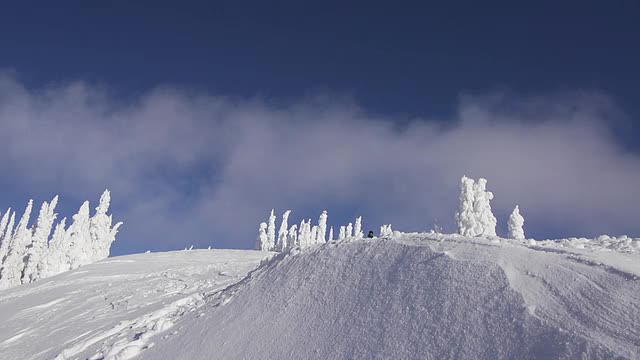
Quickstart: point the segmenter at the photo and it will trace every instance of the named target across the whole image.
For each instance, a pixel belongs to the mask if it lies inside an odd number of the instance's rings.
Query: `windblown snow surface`
[[[397,234],[392,237],[326,243],[303,252],[293,251],[276,255],[255,251],[203,250],[116,257],[35,283],[0,292],[0,359],[336,359],[418,359],[640,358],[640,257],[637,240],[628,240],[622,248],[618,241],[586,241],[536,242],[472,238],[453,235]]]

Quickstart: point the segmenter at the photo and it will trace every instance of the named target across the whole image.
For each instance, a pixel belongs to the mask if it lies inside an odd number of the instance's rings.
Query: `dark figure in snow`
[[[369,231],[367,237],[368,238],[372,238],[374,237],[374,233],[373,231]]]

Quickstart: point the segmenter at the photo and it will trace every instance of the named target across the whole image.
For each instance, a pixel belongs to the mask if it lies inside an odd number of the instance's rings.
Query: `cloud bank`
[[[31,90],[7,74],[0,76],[0,191],[1,209],[11,206],[21,208],[29,195],[44,199],[59,194],[67,199],[95,198],[106,188],[112,189],[114,218],[125,221],[113,253],[176,249],[188,246],[250,248],[255,242],[258,222],[265,220],[272,206],[279,212],[292,208],[291,220],[299,222],[302,216],[316,219],[322,209],[329,209],[329,225],[339,225],[360,214],[364,216],[365,230],[376,229],[382,223],[392,223],[397,230],[429,230],[436,220],[446,231],[454,231],[454,216],[458,203],[459,178],[463,175],[488,178],[488,188],[495,193],[494,211],[499,221],[498,234],[506,235],[506,217],[517,203],[525,217],[527,235],[539,238],[609,234],[640,235],[640,223],[635,207],[640,201],[640,156],[623,151],[611,134],[611,125],[619,111],[605,95],[579,93],[523,98],[499,95],[462,97],[456,115],[450,119],[402,119],[372,115],[352,102],[327,97],[306,99],[287,104],[275,104],[263,99],[236,99],[161,87],[127,102],[117,100],[102,89],[78,81]]]

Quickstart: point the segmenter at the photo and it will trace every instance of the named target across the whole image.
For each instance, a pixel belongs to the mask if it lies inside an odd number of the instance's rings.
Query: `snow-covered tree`
[[[282,222],[278,234],[278,241],[276,247],[278,251],[285,251],[288,247],[287,243],[288,237],[288,218],[292,210],[286,210],[282,216]]]
[[[92,248],[90,233],[90,206],[89,201],[85,201],[79,210],[77,214],[72,217],[73,221],[66,233],[67,239],[64,241],[69,244],[67,252],[66,251],[69,267],[69,269],[74,269],[84,265],[90,264],[92,261],[91,253],[90,249]]]
[[[476,226],[476,219],[474,211],[474,180],[465,176],[463,176],[461,180],[460,207],[459,211],[456,215],[456,221],[459,234],[465,236],[476,236],[475,230]]]
[[[40,275],[39,273],[42,267],[41,263],[43,260],[48,250],[48,240],[55,220],[57,216],[55,210],[58,200],[58,195],[52,199],[51,204],[43,202],[40,210],[39,215],[33,230],[32,242],[27,251],[25,268],[22,277],[22,283],[29,283],[38,280]]]
[[[288,238],[287,245],[289,249],[293,248],[297,246],[298,246],[298,238],[297,225],[295,224],[293,225],[292,225],[288,232]]]
[[[261,222],[259,226],[259,234],[257,240],[257,249],[263,251],[270,251],[269,238],[268,240],[267,229],[267,223],[263,222]]]
[[[21,284],[22,273],[24,269],[25,265],[24,259],[27,251],[27,247],[31,244],[32,238],[32,233],[28,226],[29,221],[33,205],[33,200],[30,200],[12,238],[7,254],[0,271],[0,289],[2,289]]]
[[[338,240],[343,240],[345,239],[347,235],[346,234],[346,226],[340,226],[339,235]]]
[[[460,207],[458,214],[456,212],[456,221],[459,234],[470,237],[477,236],[496,236],[495,230],[497,221],[492,212],[490,202],[493,198],[493,193],[486,190],[487,179],[480,178],[477,182],[463,175],[461,182]]]
[[[519,240],[525,240],[525,235],[523,227],[524,223],[524,217],[520,214],[519,210],[519,206],[516,206],[510,216],[508,222],[508,226],[509,238]]]
[[[349,223],[346,228],[346,237],[349,238],[353,237],[353,224],[351,223]]]
[[[107,215],[110,205],[111,198],[109,190],[105,190],[100,199],[99,204],[96,208],[96,213],[92,218],[91,216],[89,227],[90,227],[91,245],[91,262],[98,261],[108,257],[111,245],[114,241],[119,228],[123,224],[120,222],[112,227],[112,215]]]
[[[309,219],[306,223],[303,219],[300,225],[298,239],[298,246],[302,249],[304,249],[312,245],[312,238],[311,219]]]
[[[275,250],[276,240],[275,236],[276,236],[275,224],[276,220],[274,209],[272,209],[270,214],[267,231],[267,234],[269,242],[269,251],[271,251]]]
[[[362,231],[362,217],[360,216],[356,218],[355,223],[354,234],[352,235],[356,238],[363,238],[364,236],[363,232]]]
[[[68,230],[65,229],[66,219],[57,224],[51,240],[49,242],[49,236],[57,215],[54,211],[58,201],[57,195],[50,203],[44,202],[41,207],[37,221],[30,229],[28,225],[33,205],[32,200],[28,204],[24,214],[14,231],[15,211],[5,227],[6,220],[0,220],[0,228],[4,229],[1,236],[0,251],[4,260],[0,269],[0,287],[4,288],[22,283],[28,283],[100,260],[108,256],[111,244],[115,239],[120,223],[112,227],[112,217],[107,214],[110,201],[110,192],[104,191],[94,217],[89,218],[89,201],[84,203],[77,214],[73,216],[74,221]]]
[[[56,226],[51,240],[50,240],[48,249],[44,257],[41,262],[40,278],[44,278],[55,275],[61,272],[66,271],[69,269],[68,261],[66,252],[68,244],[65,244],[64,240],[66,239],[66,218],[63,218]]]
[[[0,270],[4,261],[5,256],[7,255],[12,236],[12,232],[14,224],[15,218],[15,212],[12,212],[10,207],[5,214],[0,222],[0,228],[3,230],[0,234]]]
[[[496,236],[496,230],[497,220],[493,214],[490,203],[494,196],[492,192],[486,190],[487,179],[481,178],[476,183],[474,189],[474,210],[476,218],[476,225],[478,226],[478,230],[476,236],[482,235],[483,236]]]
[[[389,225],[382,225],[380,229],[380,236],[383,237],[388,236],[392,236],[393,232],[392,229],[391,224],[387,224]]]
[[[3,240],[3,236],[6,231],[7,226],[11,211],[10,207],[4,214],[1,219],[0,222],[0,245]],[[0,258],[0,264],[1,262],[1,256]]]
[[[329,232],[329,234],[328,241],[332,241],[334,240],[333,235],[334,235],[333,230],[333,226],[331,226]]]
[[[317,244],[318,236],[318,227],[319,226],[315,225],[311,227],[310,242],[312,244]]]
[[[320,216],[319,219],[317,235],[316,242],[317,243],[321,244],[326,243],[326,238],[327,224],[328,214],[326,210],[324,210]]]

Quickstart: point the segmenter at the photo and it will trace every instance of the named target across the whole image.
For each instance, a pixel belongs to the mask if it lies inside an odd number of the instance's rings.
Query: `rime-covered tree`
[[[48,249],[40,265],[40,278],[45,278],[69,270],[68,258],[66,253],[69,244],[64,242],[69,238],[66,235],[66,218],[63,218],[56,226],[52,238],[49,243]]]
[[[318,234],[318,227],[319,226],[315,225],[311,227],[310,239],[310,243],[313,244],[317,244]]]
[[[334,240],[333,236],[334,236],[333,230],[333,226],[331,226],[329,232],[329,234],[328,241],[332,241]]]
[[[34,226],[31,246],[27,249],[26,263],[22,278],[22,283],[29,283],[38,280],[40,276],[39,273],[42,267],[41,263],[48,250],[48,240],[55,220],[57,216],[55,210],[58,200],[58,196],[55,196],[50,204],[43,202],[39,214],[38,218]]]
[[[353,237],[353,224],[351,223],[349,223],[346,228],[346,237],[349,238]]]
[[[463,176],[461,180],[460,191],[461,189],[460,198],[460,206],[459,211],[456,215],[456,223],[458,228],[458,232],[460,235],[473,237],[477,235],[475,231],[476,225],[476,218],[474,210],[474,180],[465,176]]]
[[[388,225],[382,225],[380,229],[380,235],[381,237],[385,237],[392,236],[393,232],[392,229],[391,224],[386,224]]]
[[[312,234],[311,223],[311,219],[307,219],[309,220],[307,221],[302,220],[299,231],[298,239],[299,247],[302,249],[308,248],[309,246],[313,245],[312,240]]]
[[[494,196],[492,192],[486,190],[487,179],[480,178],[477,182],[463,175],[461,182],[460,207],[458,214],[456,212],[456,222],[458,227],[458,231],[461,235],[473,237],[474,236],[496,236],[496,227],[497,221],[491,210],[490,202]]]
[[[87,264],[91,263],[91,253],[89,249],[92,247],[90,233],[90,205],[88,201],[85,201],[77,213],[72,217],[73,222],[66,233],[67,240],[64,241],[70,244],[67,253],[67,257],[69,265],[69,269],[74,269]]]
[[[94,216],[90,218],[89,225],[89,230],[91,238],[91,262],[99,261],[109,256],[111,246],[114,241],[119,228],[123,224],[120,222],[112,227],[112,215],[107,215],[110,205],[111,199],[109,190],[105,190],[101,197]]]
[[[363,232],[362,231],[362,217],[360,216],[356,218],[355,223],[354,232],[353,236],[356,238],[363,238],[364,236]]]
[[[278,232],[278,239],[276,247],[278,251],[285,251],[288,247],[287,243],[288,237],[288,218],[292,210],[286,210],[282,216],[282,222]]]
[[[259,226],[259,234],[257,240],[257,249],[263,251],[270,251],[269,238],[268,240],[267,229],[268,225],[264,222],[261,222]]]
[[[298,238],[297,225],[295,224],[293,225],[292,225],[288,232],[288,238],[287,245],[289,249],[293,248],[297,246],[298,246]]]
[[[496,236],[496,230],[497,220],[493,214],[490,203],[494,196],[492,192],[486,190],[487,180],[481,177],[474,185],[474,214],[475,212],[477,230],[476,231],[476,236],[482,235],[483,236]]]
[[[31,244],[32,238],[32,232],[28,225],[33,205],[33,200],[30,200],[11,240],[6,258],[0,271],[0,289],[6,288],[20,284],[25,264],[24,259],[27,251],[27,247]]]
[[[320,216],[319,218],[317,235],[316,242],[317,243],[322,244],[326,243],[327,222],[328,218],[328,214],[326,210],[324,210]]]
[[[508,222],[508,226],[509,238],[519,240],[525,240],[525,235],[523,227],[525,221],[523,216],[519,213],[519,206],[516,206],[510,216]]]
[[[345,239],[347,235],[346,234],[346,226],[340,226],[339,233],[338,241],[339,240],[343,240]]]
[[[267,231],[267,235],[269,240],[269,251],[271,251],[275,250],[276,240],[276,233],[275,226],[276,218],[274,209],[272,209],[269,219]]]
[[[10,245],[15,218],[15,212],[12,213],[11,208],[9,208],[2,218],[0,222],[0,269],[1,269],[5,257],[8,252],[9,246]]]
[[[0,246],[3,240],[3,236],[6,231],[7,226],[11,211],[10,207],[4,214],[1,219],[0,222]],[[1,257],[0,259],[0,264],[1,262]]]

